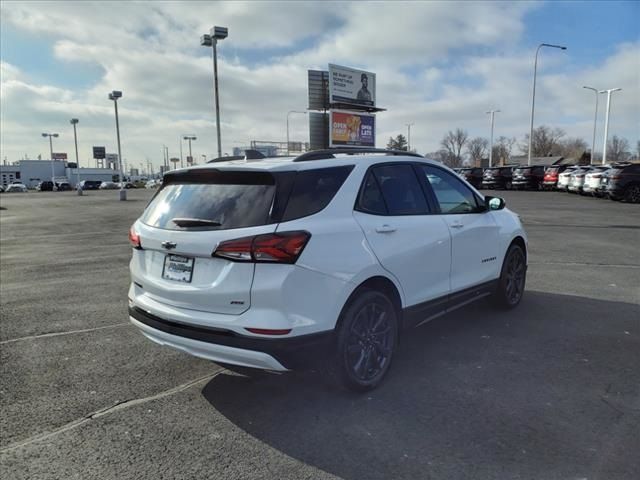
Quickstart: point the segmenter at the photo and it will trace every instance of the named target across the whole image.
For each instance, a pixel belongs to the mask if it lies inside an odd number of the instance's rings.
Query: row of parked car
[[[618,163],[605,165],[546,165],[524,166],[505,166],[485,168],[463,168],[455,169],[457,173],[478,189],[532,190],[556,190],[586,195],[590,195],[635,203],[640,203],[640,163]]]
[[[89,180],[84,180],[79,183],[82,190],[113,190],[122,188],[120,182],[113,182]],[[35,191],[68,191],[72,190],[71,185],[67,182],[40,181],[35,187]],[[28,192],[28,187],[23,183],[19,181],[15,181],[7,186],[0,185],[0,193],[24,193]],[[135,188],[157,188],[161,184],[161,180],[150,180],[146,182],[124,182],[124,188],[128,189]]]

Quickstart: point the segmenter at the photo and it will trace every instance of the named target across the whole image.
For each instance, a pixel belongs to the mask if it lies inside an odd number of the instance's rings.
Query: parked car
[[[99,187],[99,189],[118,189],[120,188],[117,183],[113,182],[102,181]]]
[[[339,156],[344,150],[308,152],[297,157],[272,158],[265,162],[194,166],[165,174],[160,190],[128,232],[132,248],[129,312],[131,322],[153,341],[212,361],[276,371],[304,368],[306,361],[326,363],[329,374],[351,389],[364,390],[376,387],[386,374],[397,350],[399,330],[424,323],[460,305],[491,295],[498,304],[509,309],[520,303],[524,290],[527,265],[527,238],[517,215],[506,209],[502,199],[482,195],[447,167],[413,153],[366,149],[358,155]]]
[[[5,191],[5,186],[1,184],[0,185],[0,193],[4,193]]]
[[[54,189],[54,183],[51,181],[41,181],[36,185],[35,189],[38,191],[53,191]]]
[[[553,165],[546,168],[543,179],[543,188],[547,190],[553,190],[558,188],[558,184],[561,174],[573,166],[569,165]]]
[[[101,187],[102,182],[98,180],[81,180],[80,185],[82,190],[97,190]]]
[[[483,178],[483,169],[478,167],[472,167],[468,168],[463,168],[457,169],[457,173],[469,183],[479,190],[482,186]]]
[[[609,170],[606,175],[602,180],[607,196],[614,200],[623,200],[630,203],[640,203],[640,164],[635,163],[621,166],[616,166]]]
[[[544,177],[547,166],[541,165],[533,165],[531,166],[526,166],[518,167],[513,170],[512,181],[512,185],[514,189],[525,189],[542,190],[543,188]]]
[[[510,190],[512,187],[512,172],[514,167],[510,166],[503,167],[494,167],[486,168],[483,173],[482,188],[489,189],[503,189]]]
[[[563,191],[568,191],[568,187],[571,179],[571,174],[575,171],[581,167],[578,166],[570,166],[563,172],[559,174],[558,178],[557,189]]]
[[[582,194],[582,191],[585,179],[586,174],[592,170],[592,166],[580,166],[576,170],[572,171],[569,182],[567,188],[569,192],[574,193],[578,193]]]
[[[611,167],[606,165],[602,165],[600,166],[594,166],[587,172],[585,176],[584,181],[582,188],[582,193],[589,194],[596,196],[601,195],[598,193],[601,180],[604,173],[606,171]]]
[[[28,191],[27,186],[20,182],[13,182],[13,183],[7,186],[5,190],[6,193],[25,193]]]
[[[64,181],[58,181],[56,182],[55,183],[55,189],[58,191],[68,191],[72,190],[71,186],[68,182]]]
[[[154,179],[150,180],[145,184],[145,188],[150,189],[157,188],[161,185],[162,181],[160,180],[152,180]]]

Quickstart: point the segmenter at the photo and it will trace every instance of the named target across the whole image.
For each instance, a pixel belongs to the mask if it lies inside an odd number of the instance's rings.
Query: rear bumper
[[[195,356],[218,362],[248,367],[277,371],[295,370],[313,367],[326,356],[333,342],[333,331],[283,338],[259,338],[240,335],[233,331],[171,321],[159,317],[137,307],[129,307],[130,320],[146,336],[154,342],[172,347]]]

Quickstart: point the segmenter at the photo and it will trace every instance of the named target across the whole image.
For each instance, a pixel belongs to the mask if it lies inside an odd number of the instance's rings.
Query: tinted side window
[[[374,167],[373,172],[380,188],[389,215],[400,215],[423,214],[428,213],[428,206],[423,192],[418,182],[412,166],[407,164],[402,164],[398,165],[390,165]]]
[[[370,171],[366,176],[360,195],[358,202],[358,210],[368,213],[380,215],[387,215],[387,209],[378,183],[372,171]]]
[[[432,190],[440,207],[441,213],[445,214],[474,213],[481,211],[478,204],[476,196],[473,193],[465,184],[446,171],[432,166],[423,166],[419,168],[424,172],[424,178]]]
[[[295,181],[283,216],[282,221],[288,221],[317,213],[326,207],[333,198],[352,170],[353,165],[301,171],[296,174]]]

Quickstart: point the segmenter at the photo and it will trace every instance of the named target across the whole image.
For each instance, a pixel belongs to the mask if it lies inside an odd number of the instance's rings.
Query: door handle
[[[461,223],[454,223],[449,226],[452,228],[459,229],[464,227],[465,226]]]
[[[375,228],[376,232],[381,233],[391,233],[396,231],[396,228],[386,224],[383,225]]]

